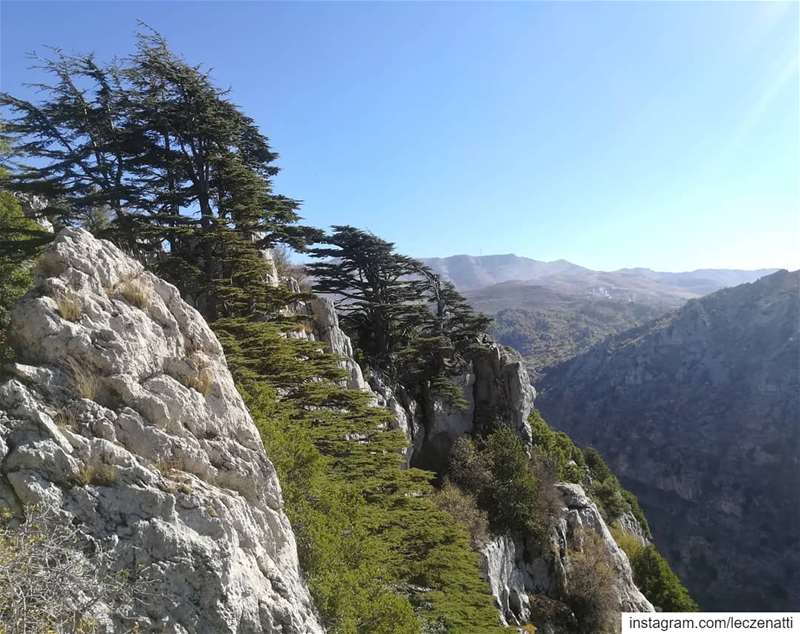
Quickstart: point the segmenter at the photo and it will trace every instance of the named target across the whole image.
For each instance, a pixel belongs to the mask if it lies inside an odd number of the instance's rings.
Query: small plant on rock
[[[121,296],[130,304],[142,310],[143,310],[151,303],[151,291],[140,278],[134,278],[123,281],[119,284],[117,289]]]
[[[63,319],[73,322],[77,322],[80,318],[82,314],[82,306],[79,299],[73,295],[63,294],[65,295],[60,295],[55,298],[58,312]]]
[[[82,398],[92,400],[96,400],[100,389],[101,383],[100,378],[89,369],[71,358],[67,363],[69,371],[72,389]]]
[[[107,487],[112,485],[117,480],[118,476],[117,470],[114,466],[103,463],[87,463],[79,470],[78,481],[84,486],[88,485],[103,486]]]

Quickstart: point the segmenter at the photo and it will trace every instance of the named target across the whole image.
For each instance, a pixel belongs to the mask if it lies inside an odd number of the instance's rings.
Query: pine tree
[[[393,375],[397,374],[397,353],[406,346],[421,315],[418,283],[413,279],[422,266],[411,258],[397,254],[394,250],[394,245],[373,235],[350,226],[333,226],[334,233],[321,241],[328,246],[310,249],[311,256],[321,260],[308,265],[307,270],[314,279],[314,287],[317,292],[332,295],[344,327],[354,339],[367,364],[381,368]]]
[[[455,288],[418,261],[395,252],[394,245],[373,235],[350,226],[334,226],[334,233],[323,241],[327,246],[310,250],[311,254],[320,260],[306,267],[315,280],[315,290],[333,295],[345,330],[350,334],[367,365],[380,368],[405,387],[431,417],[435,400],[441,400],[453,406],[466,406],[460,389],[451,378],[463,372],[468,363],[470,353],[479,342],[489,323],[489,319],[473,311]]]
[[[6,93],[0,94],[0,106],[6,107],[13,114],[5,126],[5,132],[14,142],[12,150],[17,160],[10,163],[9,186],[12,190],[44,196],[50,205],[42,212],[58,225],[70,224],[89,217],[99,208],[108,208],[118,223],[123,223],[125,215],[135,209],[135,194],[128,179],[130,166],[143,152],[140,132],[129,125],[122,71],[118,65],[100,66],[92,55],[70,56],[55,48],[51,58],[36,57],[37,67],[53,77],[52,83],[40,83],[35,85],[44,97],[39,104],[16,98]]]
[[[256,312],[273,314],[288,294],[264,285],[268,272],[260,251],[280,242],[300,249],[319,232],[297,225],[299,202],[272,192],[276,156],[252,119],[243,114],[198,66],[191,66],[173,53],[158,33],[140,33],[136,52],[128,58],[103,67],[91,55],[68,56],[56,50],[52,59],[40,61],[54,79],[51,84],[41,84],[44,98],[36,104],[4,94],[0,99],[15,115],[6,130],[22,160],[11,165],[10,188],[44,195],[50,203],[46,213],[61,225],[82,223],[114,241],[175,284],[210,319]]]

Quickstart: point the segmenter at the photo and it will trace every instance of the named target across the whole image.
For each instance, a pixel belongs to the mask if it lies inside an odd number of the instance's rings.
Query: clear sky
[[[800,267],[800,86],[798,70],[798,3],[651,2],[575,3],[469,3],[55,2],[2,2],[1,86],[13,95],[31,95],[23,82],[36,80],[24,53],[51,45],[70,51],[95,51],[102,60],[131,52],[138,18],[160,31],[189,61],[209,65],[218,84],[231,87],[233,99],[260,124],[281,156],[276,190],[303,200],[303,215],[310,225],[353,224],[396,242],[400,251],[416,256],[510,253],[546,260],[563,258],[598,270],[640,265],[666,271],[707,267]]]

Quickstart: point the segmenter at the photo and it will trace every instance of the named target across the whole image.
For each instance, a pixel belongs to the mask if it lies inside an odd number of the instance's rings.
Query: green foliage
[[[533,410],[529,418],[529,423],[531,427],[533,448],[539,455],[540,459],[549,463],[558,479],[565,481],[578,483],[582,481],[585,472],[586,464],[583,453],[566,434],[554,430],[546,423],[537,410]]]
[[[637,497],[631,492],[627,490],[622,490],[622,496],[627,502],[633,515],[643,530],[645,536],[650,537],[652,536],[651,530],[643,510],[639,504]]]
[[[436,505],[441,509],[447,512],[470,533],[472,546],[477,549],[484,545],[488,539],[489,535],[488,520],[486,512],[480,509],[474,496],[463,491],[450,481],[446,481],[440,489],[434,493],[433,499]]]
[[[540,514],[540,491],[532,472],[523,445],[513,430],[502,427],[491,433],[478,448],[470,438],[462,437],[456,442],[450,456],[449,475],[458,486],[475,496],[481,508],[487,512],[492,532],[500,534],[508,532],[523,534],[540,531],[542,518]]]
[[[297,324],[224,319],[214,324],[241,392],[257,424],[269,454],[278,471],[290,520],[297,536],[301,565],[328,631],[348,633],[419,632],[421,625],[441,624],[449,632],[500,631],[488,586],[481,578],[475,553],[471,550],[467,531],[438,502],[430,483],[431,473],[401,467],[405,440],[401,432],[385,430],[389,415],[385,410],[371,407],[365,393],[343,389],[337,382],[344,376],[335,359],[317,342],[287,338],[283,333]]]
[[[0,191],[0,235],[7,248],[0,250],[0,365],[9,362],[14,355],[8,344],[9,313],[14,304],[31,286],[33,279],[30,259],[35,253],[36,249],[29,250],[18,247],[18,243],[42,232],[39,226],[34,222],[23,215],[19,202],[8,191]]]
[[[636,585],[648,599],[661,611],[698,611],[698,606],[664,558],[652,544],[643,544],[639,539],[617,528],[612,528],[612,533],[617,544],[624,550],[630,561]]]
[[[647,598],[658,608],[663,611],[673,612],[692,611],[698,610],[698,606],[664,558],[652,544],[640,549],[630,557],[633,570],[635,583]]]
[[[502,427],[489,436],[486,446],[489,464],[492,476],[490,517],[493,525],[497,528],[522,532],[534,532],[537,527],[537,485],[529,468],[528,459],[523,446],[516,433],[507,427]]]
[[[260,250],[282,242],[300,249],[319,232],[296,225],[298,202],[273,193],[271,180],[279,170],[273,165],[277,157],[251,118],[242,113],[212,81],[207,73],[176,56],[157,33],[142,33],[135,54],[107,65],[99,64],[92,55],[67,55],[57,49],[51,59],[38,60],[52,80],[41,85],[37,104],[0,93],[0,102],[12,115],[6,129],[17,157],[8,178],[12,190],[45,195],[48,205],[42,212],[58,225],[82,224],[114,241],[174,284],[210,319],[272,311],[286,299],[264,283],[268,270]]]

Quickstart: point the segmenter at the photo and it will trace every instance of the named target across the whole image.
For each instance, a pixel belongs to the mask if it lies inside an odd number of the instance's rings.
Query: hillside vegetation
[[[102,66],[91,56],[68,56],[59,52],[45,64],[54,79],[37,105],[5,94],[0,101],[15,115],[6,128],[15,165],[2,184],[10,191],[47,195],[41,214],[58,227],[81,225],[110,240],[176,286],[211,325],[224,347],[228,364],[278,472],[307,583],[327,631],[348,634],[475,632],[501,631],[499,617],[476,552],[488,535],[523,533],[543,541],[557,503],[552,483],[563,480],[583,483],[610,523],[629,512],[647,527],[634,498],[624,491],[596,452],[580,450],[533,415],[533,454],[529,458],[519,438],[487,411],[485,425],[456,447],[448,469],[436,474],[403,466],[407,439],[391,426],[389,411],[372,406],[367,392],[345,389],[338,359],[303,333],[314,329],[297,307],[307,297],[287,280],[275,284],[263,251],[279,245],[310,251],[316,261],[308,267],[320,292],[338,295],[343,325],[366,372],[380,373],[417,405],[423,420],[444,403],[455,410],[465,405],[455,379],[468,370],[470,350],[484,344],[488,320],[472,309],[452,285],[423,264],[395,252],[392,244],[350,226],[336,226],[331,234],[298,224],[299,203],[272,191],[277,157],[255,123],[213,85],[208,74],[172,53],[160,36],[146,32],[133,56]],[[7,240],[0,245],[0,267],[13,267],[13,275],[3,279],[3,311],[25,287],[28,267],[44,241],[4,191],[2,223]],[[602,632],[611,626],[602,587],[583,588],[565,598],[584,632]],[[130,308],[147,306],[142,290],[129,279],[119,291]],[[58,313],[66,321],[80,320],[80,298],[62,298]],[[650,566],[646,575],[654,596],[672,579]],[[214,382],[199,369],[187,388],[204,395]]]

